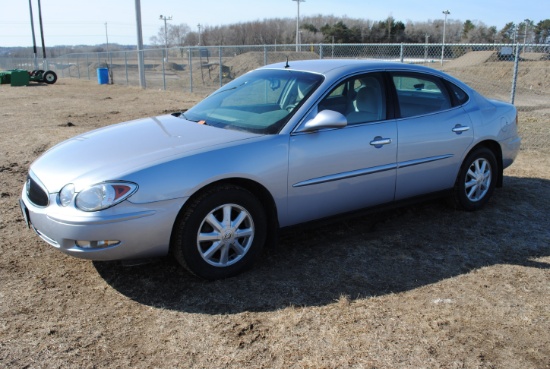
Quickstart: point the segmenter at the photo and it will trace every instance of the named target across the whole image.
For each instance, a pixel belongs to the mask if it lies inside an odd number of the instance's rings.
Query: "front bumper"
[[[49,194],[49,205],[45,207],[39,207],[30,202],[24,188],[20,202],[21,208],[28,225],[45,241],[62,252],[75,257],[92,260],[118,260],[137,259],[163,256],[168,253],[172,229],[177,216],[186,199],[175,199],[143,204],[133,204],[127,200],[111,208],[102,211],[86,213],[73,207],[62,207],[57,203],[56,194]],[[116,244],[104,247],[82,247],[78,245],[84,242],[100,243],[106,240],[113,241],[120,241]]]

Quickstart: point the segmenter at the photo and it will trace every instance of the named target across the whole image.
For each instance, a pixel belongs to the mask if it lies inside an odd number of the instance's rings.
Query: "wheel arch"
[[[267,229],[266,242],[265,247],[276,246],[279,225],[278,220],[278,214],[274,199],[269,191],[261,184],[252,180],[243,178],[227,178],[210,183],[197,191],[187,200],[180,210],[173,224],[171,234],[171,240],[174,235],[175,227],[179,219],[193,201],[196,198],[209,189],[217,186],[229,184],[241,187],[247,190],[257,198],[265,209],[265,213],[267,220]]]

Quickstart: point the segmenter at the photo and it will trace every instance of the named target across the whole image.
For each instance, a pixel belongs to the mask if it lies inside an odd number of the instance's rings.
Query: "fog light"
[[[117,240],[107,240],[93,241],[89,241],[77,240],[76,242],[75,240],[75,245],[81,248],[86,249],[93,249],[104,248],[117,245],[121,242]]]

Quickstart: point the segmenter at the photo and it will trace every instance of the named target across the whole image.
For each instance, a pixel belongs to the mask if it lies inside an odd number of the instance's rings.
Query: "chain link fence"
[[[231,46],[202,46],[161,49],[149,49],[142,51],[144,60],[145,87],[150,88],[201,93],[207,94],[246,72],[266,64],[290,60],[351,58],[384,60],[424,65],[441,70],[460,79],[487,97],[515,103],[519,110],[530,110],[550,107],[550,46],[546,44],[336,44],[312,44],[307,45]],[[97,79],[98,68],[108,68],[110,83],[134,86],[140,86],[137,51],[111,52],[66,55],[38,63],[40,67],[36,67],[32,59],[0,58],[0,69],[44,69],[54,70],[60,78]]]

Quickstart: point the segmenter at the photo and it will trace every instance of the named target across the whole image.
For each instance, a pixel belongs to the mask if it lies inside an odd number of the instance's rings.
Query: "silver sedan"
[[[280,228],[382,205],[435,194],[446,195],[454,206],[470,211],[480,209],[503,182],[503,170],[514,162],[520,145],[517,129],[517,113],[514,105],[487,99],[453,77],[429,68],[395,63],[354,60],[311,60],[273,64],[248,73],[221,88],[187,111],[113,125],[74,137],[50,149],[31,165],[20,203],[28,225],[44,240],[61,251],[76,257],[95,260],[118,260],[156,257],[171,254],[188,270],[203,278],[214,279],[230,277],[250,268],[268,241],[273,239]]]

